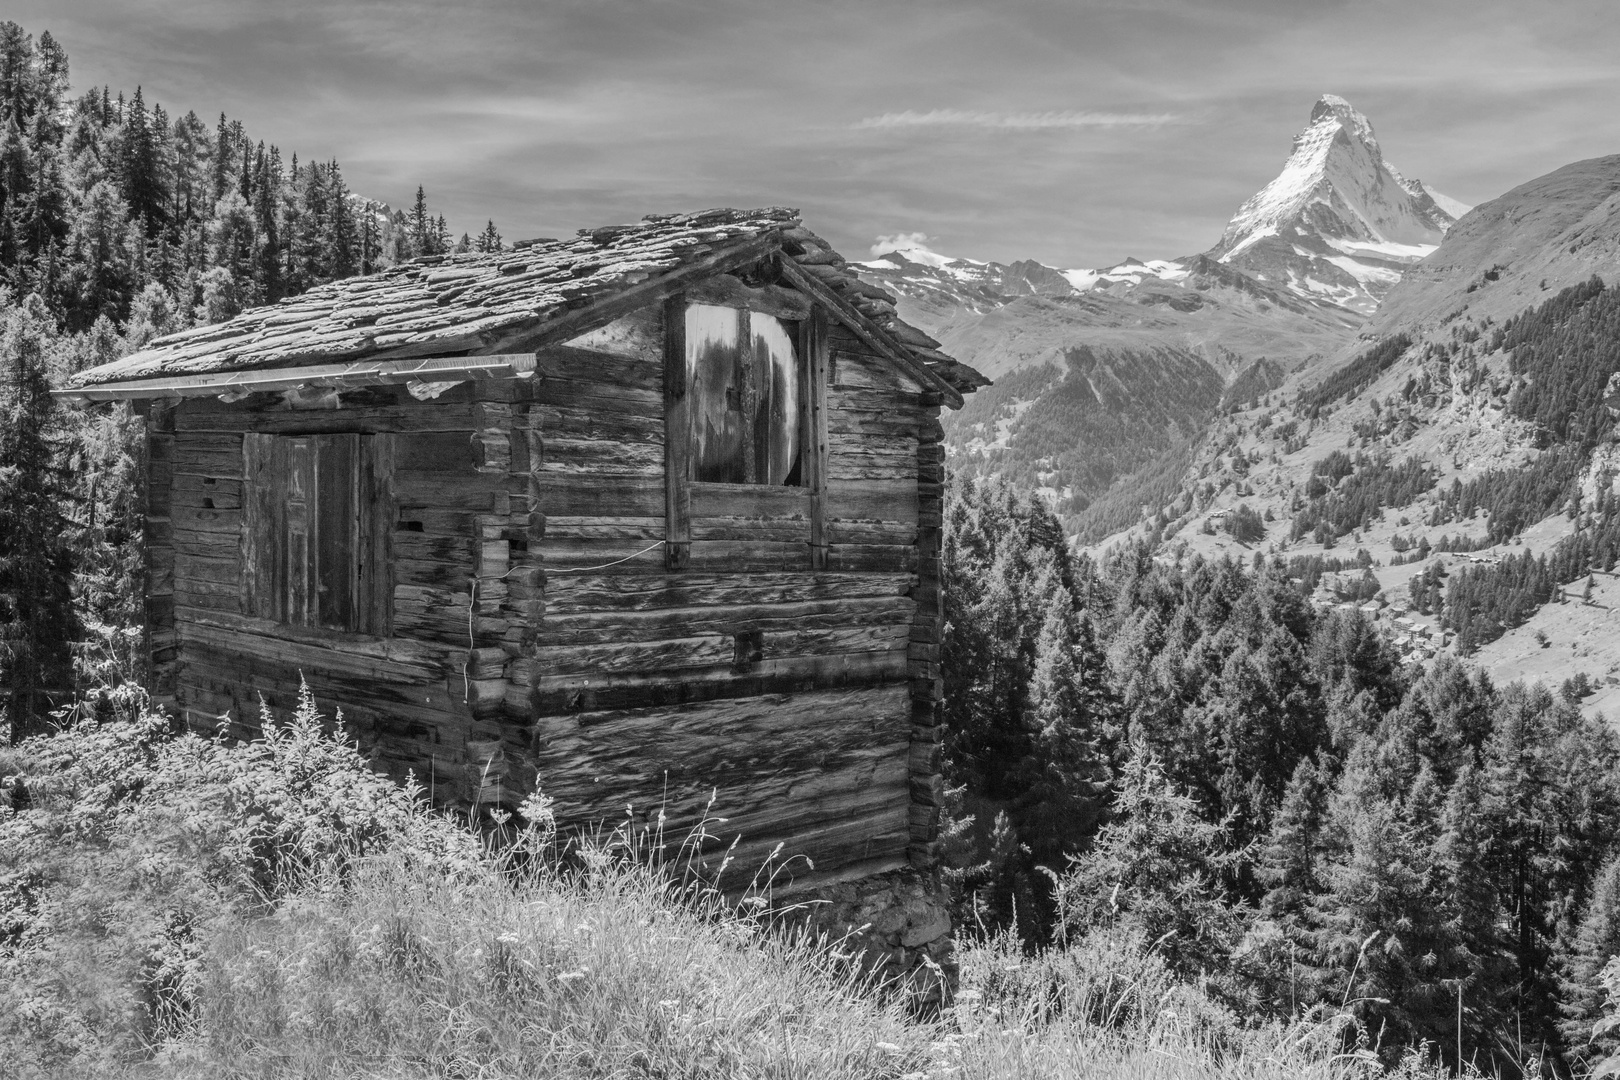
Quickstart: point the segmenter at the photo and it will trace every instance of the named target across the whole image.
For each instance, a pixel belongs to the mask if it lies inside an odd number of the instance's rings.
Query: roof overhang
[[[358,361],[350,363],[287,367],[124,380],[54,391],[53,395],[62,400],[88,402],[140,399],[172,399],[192,397],[222,397],[230,401],[254,393],[281,393],[301,390],[354,388],[377,385],[407,385],[415,396],[431,397],[451,384],[475,379],[504,380],[532,378],[536,370],[535,352],[467,356]]]

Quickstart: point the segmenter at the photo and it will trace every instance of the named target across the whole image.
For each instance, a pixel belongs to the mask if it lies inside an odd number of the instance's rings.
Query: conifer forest
[[[1588,687],[1495,684],[1469,656],[1544,605],[1574,599],[1588,578],[1620,560],[1620,500],[1580,504],[1579,472],[1614,422],[1599,393],[1620,362],[1620,290],[1595,279],[1489,331],[1535,379],[1516,381],[1505,410],[1544,433],[1536,464],[1448,486],[1419,458],[1338,449],[1313,466],[1290,526],[1240,505],[1222,528],[1255,551],[1250,559],[1177,556],[1151,535],[1087,556],[1028,480],[975,469],[947,481],[944,526],[945,872],[960,941],[995,942],[1013,959],[1117,946],[1162,963],[1168,978],[1248,1025],[1283,1024],[1334,1014],[1353,1018],[1336,1047],[1391,1068],[1413,1051],[1444,1073],[1584,1077],[1620,1047],[1620,734],[1579,707]],[[495,223],[457,237],[417,187],[413,205],[398,210],[348,189],[341,166],[266,143],[230,117],[171,111],[136,88],[73,87],[67,54],[54,38],[4,21],[0,32],[0,729],[16,747],[76,722],[116,724],[142,679],[142,424],[126,403],[64,406],[49,393],[72,374],[133,352],[155,338],[421,256],[504,248]],[[1436,491],[1432,526],[1467,522],[1484,509],[1495,541],[1553,514],[1582,515],[1583,529],[1549,551],[1413,577],[1406,597],[1456,635],[1456,650],[1410,664],[1358,609],[1310,602],[1324,573],[1368,574],[1367,600],[1379,590],[1368,561],[1263,553],[1266,538],[1331,544]],[[1303,424],[1368,386],[1413,344],[1399,336],[1376,344],[1297,403]],[[38,883],[0,861],[0,981],[16,966]],[[1166,466],[1143,481],[1168,501],[1193,451],[1165,435]],[[1102,498],[1093,539],[1135,518],[1138,497]],[[1149,455],[1089,463],[1099,490]],[[1055,398],[1041,407],[1054,415],[1101,407]],[[1020,377],[1039,390],[1055,380],[1055,368]]]

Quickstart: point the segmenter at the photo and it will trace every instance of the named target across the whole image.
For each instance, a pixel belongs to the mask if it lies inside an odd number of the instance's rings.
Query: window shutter
[[[277,469],[276,458],[281,440],[270,434],[246,433],[243,444],[244,476],[241,552],[243,571],[242,609],[245,615],[279,621],[283,618],[280,600],[284,591],[278,583],[278,566],[284,528],[280,512],[285,504],[284,495],[277,495],[278,478],[284,476],[284,469]]]
[[[391,632],[392,570],[392,533],[398,516],[392,492],[394,436],[346,434],[289,436],[248,433],[244,437],[243,528],[241,542],[243,581],[242,611],[248,615],[291,625],[386,636]]]
[[[391,434],[360,436],[358,523],[356,631],[379,637],[392,636],[391,618],[394,574],[392,541],[398,513],[393,491],[394,450],[395,436]]]
[[[317,435],[310,438],[314,485],[308,501],[308,530],[305,543],[311,557],[306,578],[312,586],[306,592],[306,625],[341,631],[356,629],[359,547],[358,472],[360,435],[356,434]],[[295,538],[291,550],[297,550]]]

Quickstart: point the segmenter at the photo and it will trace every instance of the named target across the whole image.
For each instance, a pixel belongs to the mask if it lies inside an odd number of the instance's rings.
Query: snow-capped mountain
[[[1370,122],[1343,98],[1325,94],[1314,106],[1308,126],[1294,140],[1293,151],[1281,173],[1240,208],[1206,256],[1143,260],[1132,257],[1109,267],[1063,269],[1026,259],[1006,264],[954,257],[933,251],[918,234],[885,238],[873,248],[873,258],[861,265],[875,277],[910,294],[950,298],[974,311],[985,312],[1013,297],[1036,295],[1057,298],[1099,290],[1125,297],[1144,284],[1176,284],[1197,276],[1201,257],[1223,263],[1274,290],[1367,316],[1407,269],[1435,250],[1451,225],[1471,208],[1416,180],[1408,180],[1384,158]]]
[[[1405,270],[1435,250],[1451,225],[1471,208],[1433,190],[1418,179],[1408,180],[1384,158],[1370,122],[1343,98],[1326,94],[1314,105],[1308,126],[1294,140],[1292,153],[1279,176],[1241,206],[1208,256],[1303,297],[1334,303],[1364,313],[1371,313]]]
[[[874,245],[874,258],[857,265],[889,284],[905,283],[911,290],[953,295],[978,311],[1003,303],[1010,297],[1034,295],[1060,297],[1096,290],[1113,291],[1118,287],[1137,286],[1148,280],[1180,282],[1192,273],[1186,261],[1127,259],[1107,268],[1058,269],[1028,259],[1005,264],[942,255],[928,247],[915,236]]]

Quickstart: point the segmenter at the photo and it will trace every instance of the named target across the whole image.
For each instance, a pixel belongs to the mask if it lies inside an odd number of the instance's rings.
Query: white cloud
[[[1179,117],[1166,113],[1147,114],[1062,111],[1006,113],[973,110],[937,109],[926,111],[907,110],[863,118],[852,126],[858,129],[883,129],[913,127],[971,127],[1002,130],[1039,130],[1139,126],[1158,126],[1176,121]]]
[[[892,251],[900,251],[916,248],[924,248],[929,238],[924,232],[903,232],[890,235],[879,235],[870,249],[870,255],[875,258]]]

